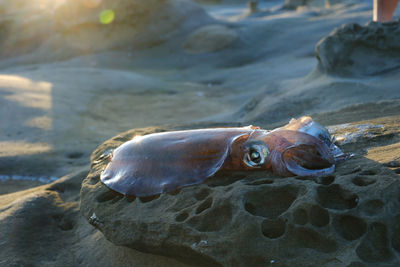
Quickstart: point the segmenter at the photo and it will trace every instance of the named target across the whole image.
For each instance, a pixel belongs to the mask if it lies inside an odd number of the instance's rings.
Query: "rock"
[[[284,7],[288,9],[297,9],[297,8],[306,6],[311,7],[324,7],[328,8],[332,5],[344,2],[353,2],[350,0],[351,1],[347,0],[285,0]]]
[[[176,261],[163,257],[145,254],[128,248],[118,247],[109,242],[80,215],[79,208],[79,195],[81,183],[88,172],[87,166],[82,170],[65,176],[54,183],[10,194],[0,196],[0,266],[97,266],[142,266],[146,267],[157,266],[185,266]]]
[[[353,143],[360,142],[360,139],[371,139],[375,138],[379,136],[383,136],[383,131],[385,130],[383,125],[369,124],[351,124],[347,123],[349,124],[344,124],[332,126],[327,128],[335,137],[336,142],[340,145],[343,145],[349,143]]]
[[[305,6],[310,1],[304,0],[285,0],[285,5],[284,3],[285,8],[291,9],[295,9],[300,6]]]
[[[62,253],[71,243],[76,241],[76,237],[70,234],[76,230],[78,217],[76,215],[79,211],[79,204],[76,193],[79,189],[81,180],[88,172],[87,168],[74,174],[66,176],[51,184],[22,191],[11,194],[0,196],[0,234],[1,238],[0,245],[0,265],[5,266],[31,266],[35,264],[48,266],[53,265],[58,265],[62,262],[66,265],[72,266],[77,264],[76,259],[68,253]],[[24,254],[19,252],[24,250]]]
[[[209,25],[200,28],[191,33],[186,39],[183,45],[184,51],[191,53],[206,53],[215,52],[223,49],[230,46],[237,40],[238,36],[235,30],[231,29],[226,26],[222,25]]]
[[[260,11],[258,6],[259,2],[257,0],[253,0],[251,1],[247,1],[247,6],[249,10],[249,13],[252,14],[256,13]]]
[[[377,75],[400,69],[399,61],[400,57],[400,32],[399,21],[389,23],[382,23],[370,22],[364,26],[354,23],[345,24],[328,35],[319,41],[316,46],[316,54],[319,64],[319,68],[323,71],[334,74],[345,75]]]
[[[33,52],[48,60],[62,59],[78,55],[118,49],[123,50],[128,50],[151,47],[186,34],[202,25],[205,25],[214,21],[200,6],[190,1],[182,0],[154,0],[144,1],[136,0],[132,1],[124,0],[113,1],[109,0],[99,1],[91,1],[71,0],[59,5],[53,5],[48,8],[35,8],[28,6],[17,13],[9,13],[0,19],[0,23],[3,33],[0,42],[2,49],[0,54],[2,58]],[[14,32],[21,33],[15,36]]]
[[[81,212],[88,222],[101,231],[108,240],[119,246],[133,248],[140,251],[167,256],[196,266],[265,266],[273,264],[280,266],[309,266],[311,261],[314,266],[349,266],[385,264],[392,266],[399,264],[400,244],[398,223],[400,216],[399,204],[400,184],[399,176],[396,172],[397,165],[392,163],[400,153],[400,146],[392,147],[384,162],[377,160],[373,154],[368,154],[368,149],[382,141],[381,145],[400,143],[399,127],[400,116],[387,119],[361,122],[355,125],[377,125],[377,127],[354,127],[370,139],[355,136],[352,142],[344,143],[345,152],[354,152],[358,155],[339,165],[333,175],[314,178],[310,177],[298,177],[282,178],[266,172],[221,173],[202,184],[187,187],[172,193],[143,198],[127,197],[110,190],[100,182],[99,177],[107,162],[107,153],[134,136],[173,129],[169,128],[137,129],[123,133],[107,141],[92,153],[92,169],[82,184],[81,195]],[[344,130],[346,127],[337,127],[338,131]]]
[[[220,4],[225,5],[229,5],[236,4],[234,5],[241,4],[246,5],[246,2],[249,0],[195,0],[195,2],[202,4],[211,5],[209,4],[215,5]]]

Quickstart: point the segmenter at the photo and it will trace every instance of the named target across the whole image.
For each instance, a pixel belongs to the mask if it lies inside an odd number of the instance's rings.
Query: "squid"
[[[320,176],[330,174],[334,171],[336,163],[341,161],[347,156],[334,143],[327,129],[315,122],[308,115],[297,119],[293,119],[286,125],[271,131],[261,129],[255,126],[224,128],[217,128],[175,131],[136,136],[131,140],[116,148],[110,156],[109,162],[99,178],[109,188],[122,194],[130,196],[145,197],[173,191],[188,186],[199,184],[214,177],[218,171],[247,171],[260,170],[271,171],[277,175],[286,177],[295,176]]]

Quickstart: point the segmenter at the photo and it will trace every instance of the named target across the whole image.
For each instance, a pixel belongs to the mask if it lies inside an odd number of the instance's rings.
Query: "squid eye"
[[[260,163],[261,159],[261,156],[259,152],[254,150],[252,151],[250,151],[250,160],[255,163]]]
[[[250,167],[259,167],[264,164],[266,159],[268,156],[269,152],[267,146],[263,143],[262,144],[261,141],[259,145],[258,143],[249,145],[245,148],[245,152],[243,160],[244,160],[245,164],[249,166]]]

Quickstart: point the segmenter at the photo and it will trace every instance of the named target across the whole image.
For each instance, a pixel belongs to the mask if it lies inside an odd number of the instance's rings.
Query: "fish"
[[[334,145],[328,131],[321,125],[315,122],[308,116],[304,116],[298,119],[292,119],[287,125],[270,131],[254,126],[200,129],[155,133],[142,136],[137,136],[118,147],[110,154],[109,162],[100,177],[101,182],[109,188],[126,196],[146,197],[169,192],[185,187],[202,183],[207,179],[211,179],[218,172],[265,170],[284,177],[297,176],[319,176],[333,173],[335,169],[335,163],[343,153],[339,148]]]

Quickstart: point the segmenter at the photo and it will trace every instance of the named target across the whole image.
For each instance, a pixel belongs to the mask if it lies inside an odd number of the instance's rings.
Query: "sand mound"
[[[217,51],[225,48],[231,45],[236,41],[238,37],[237,33],[233,30],[225,26],[221,25],[209,25],[200,28],[196,30],[188,36],[183,45],[183,47],[187,52],[192,53],[208,53]]]
[[[207,183],[184,188],[179,192],[144,198],[125,197],[106,188],[98,179],[107,162],[105,154],[133,136],[167,130],[163,128],[134,130],[123,133],[101,145],[92,155],[92,168],[87,178],[83,181],[81,193],[81,210],[85,218],[105,235],[107,239],[119,246],[134,248],[138,250],[172,257],[192,264],[252,266],[262,266],[273,264],[306,266],[311,262],[316,265],[330,264],[337,265],[380,263],[394,263],[400,250],[399,227],[400,214],[389,210],[399,204],[399,162],[395,160],[399,152],[399,117],[336,126],[332,128],[345,149],[359,155],[340,165],[333,175],[315,178],[281,178],[269,173],[224,173],[210,179]],[[380,142],[392,148],[383,150],[386,156],[381,163],[374,161],[380,152],[365,152],[373,142]]]
[[[316,46],[316,52],[320,68],[325,72],[344,75],[377,75],[386,73],[400,69],[399,59],[400,61],[400,32],[399,21],[390,23],[379,23],[371,22],[363,26],[354,23],[346,24],[339,28],[334,30],[329,36],[323,38]]]

